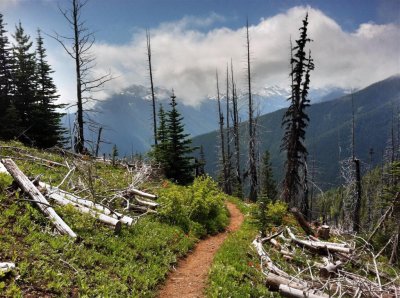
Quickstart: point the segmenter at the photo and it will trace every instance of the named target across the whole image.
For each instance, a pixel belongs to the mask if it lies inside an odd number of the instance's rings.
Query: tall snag
[[[230,133],[231,131],[229,118],[231,113],[230,111],[229,84],[229,69],[227,64],[226,75],[226,171],[227,179],[226,183],[227,187],[227,194],[231,195],[232,193],[232,182],[231,171],[232,167],[231,160],[230,140]]]
[[[258,186],[257,175],[256,156],[255,139],[256,131],[254,117],[254,106],[252,97],[251,86],[251,75],[250,52],[250,46],[249,31],[248,20],[246,26],[246,31],[247,63],[247,72],[248,94],[248,99],[249,131],[249,166],[250,186],[250,190],[249,199],[254,202],[257,200],[257,190]]]
[[[221,104],[219,86],[218,72],[216,72],[216,81],[217,95],[217,99],[219,118],[220,137],[221,155],[222,161],[223,181],[223,188],[225,193],[229,192],[228,191],[227,182],[228,176],[227,178],[226,160],[225,151],[224,130],[224,117],[221,108]]]
[[[307,177],[306,164],[307,150],[304,143],[305,137],[305,129],[309,123],[309,118],[304,110],[309,106],[308,93],[310,81],[310,73],[314,68],[310,50],[307,58],[305,48],[307,43],[312,40],[307,37],[308,15],[307,14],[300,29],[300,37],[296,42],[296,47],[291,46],[291,88],[292,90],[291,95],[288,99],[291,103],[284,115],[282,121],[282,126],[285,132],[282,140],[281,149],[286,151],[287,157],[285,165],[286,171],[283,184],[283,200],[291,206],[300,206],[304,216],[308,216],[308,202]]]
[[[231,68],[232,90],[232,104],[233,112],[232,110],[233,118],[233,130],[234,140],[235,162],[235,179],[234,186],[235,184],[234,191],[235,195],[241,198],[243,194],[242,185],[241,173],[240,164],[240,159],[239,126],[238,102],[236,87],[234,80],[233,64],[231,59]]]
[[[74,137],[74,152],[83,153],[85,144],[84,129],[84,104],[93,98],[93,93],[101,87],[112,78],[109,73],[98,77],[91,77],[92,70],[95,66],[94,59],[91,49],[95,41],[94,33],[87,28],[85,22],[81,17],[82,11],[88,0],[71,0],[71,7],[64,10],[60,8],[61,13],[67,21],[73,32],[72,36],[64,36],[57,33],[52,37],[59,42],[67,53],[75,61],[76,85],[76,89],[77,99],[76,103],[77,109],[76,126],[76,131]]]
[[[154,145],[157,145],[157,126],[155,101],[155,97],[153,81],[152,67],[151,58],[151,44],[150,33],[147,29],[146,31],[147,45],[147,53],[148,61],[149,73],[151,89],[152,102],[153,122],[154,143]]]

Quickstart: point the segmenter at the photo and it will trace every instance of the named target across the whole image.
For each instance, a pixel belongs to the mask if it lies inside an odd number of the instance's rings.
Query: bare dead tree
[[[240,146],[239,139],[240,141],[239,132],[239,123],[238,104],[238,100],[235,81],[234,80],[234,75],[232,59],[231,60],[231,69],[232,91],[232,95],[233,117],[233,127],[235,154],[235,165],[236,187],[235,194],[240,197],[242,197],[242,184],[240,164]]]
[[[226,183],[227,185],[227,194],[231,195],[232,193],[231,173],[231,169],[232,165],[231,163],[230,136],[230,129],[231,131],[229,119],[230,117],[230,107],[229,102],[230,104],[229,89],[229,68],[227,64],[226,73],[226,169],[227,179]]]
[[[101,140],[101,132],[102,134],[103,127],[100,127],[98,133],[97,141],[96,144],[95,157],[98,157],[99,148]]]
[[[154,144],[157,145],[157,135],[156,108],[154,88],[153,79],[152,69],[151,56],[151,41],[150,32],[146,29],[147,47],[148,65],[149,69],[149,73],[151,89],[152,101],[153,121],[153,122]]]
[[[361,181],[360,164],[360,160],[356,158],[355,153],[355,122],[354,107],[354,103],[353,92],[352,95],[352,99],[351,97],[352,103],[352,160],[354,164],[355,170],[354,169],[355,175],[356,189],[355,206],[354,210],[353,227],[353,231],[355,232],[359,232],[360,228],[361,199]]]
[[[82,20],[82,11],[89,0],[71,0],[70,4],[70,8],[66,9],[58,8],[68,23],[73,33],[72,35],[66,36],[55,33],[52,37],[59,42],[66,52],[75,62],[76,81],[77,107],[77,130],[74,135],[74,148],[75,152],[82,153],[84,149],[85,142],[84,131],[84,104],[93,98],[93,93],[99,90],[104,84],[112,79],[110,73],[97,77],[93,77],[92,73],[95,66],[95,58],[92,53],[91,49],[95,41],[94,33],[87,28],[84,20]]]
[[[249,165],[250,187],[250,192],[249,199],[254,202],[257,200],[257,189],[258,185],[257,176],[256,153],[255,134],[254,113],[251,85],[251,75],[250,52],[250,45],[249,30],[248,19],[246,25],[246,37],[247,59],[247,72],[248,94],[248,99],[249,131]]]
[[[220,135],[221,149],[222,166],[223,174],[223,188],[226,193],[227,191],[227,180],[226,159],[225,151],[224,132],[224,117],[221,108],[221,103],[219,86],[218,71],[216,73],[216,81],[217,95],[217,99],[219,118]]]

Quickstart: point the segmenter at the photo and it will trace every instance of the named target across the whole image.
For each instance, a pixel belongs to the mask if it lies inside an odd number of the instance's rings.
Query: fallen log
[[[327,253],[328,251],[333,252],[337,252],[349,254],[352,250],[349,248],[336,245],[331,245],[331,243],[327,242],[322,242],[306,240],[301,240],[297,238],[296,237],[291,231],[290,228],[287,228],[288,233],[292,241],[297,244],[301,246],[317,252],[320,253]]]
[[[38,207],[44,214],[48,216],[55,227],[58,231],[62,234],[68,235],[73,238],[77,238],[77,236],[72,230],[59,216],[54,209],[44,205],[50,205],[46,199],[27,177],[24,174],[11,159],[3,159],[2,162],[4,166],[14,179],[22,190],[30,196],[30,198],[36,202]]]
[[[315,236],[315,234],[309,223],[306,220],[303,215],[299,212],[297,208],[294,207],[290,209],[290,211],[294,216],[301,227],[307,235],[311,235]]]
[[[111,217],[120,221],[124,224],[132,225],[136,221],[132,218],[117,212],[111,210],[111,209],[104,206],[100,204],[95,203],[89,200],[83,199],[72,194],[50,185],[43,182],[39,182],[40,187],[46,189],[50,198],[57,200],[60,196],[65,199],[70,201],[89,208],[94,209]]]
[[[293,288],[300,289],[305,289],[309,286],[308,285],[305,281],[301,282],[302,281],[297,281],[297,282],[285,277],[269,272],[266,277],[266,284],[269,290],[274,291],[279,291],[279,286],[282,284],[287,285]]]
[[[303,290],[297,289],[287,285],[281,284],[279,287],[279,292],[283,297],[298,298],[306,298],[304,297],[311,298],[329,298],[329,296],[325,294],[321,293],[316,294],[311,290]]]
[[[144,200],[138,199],[136,196],[135,199],[139,204],[146,206],[150,208],[154,208],[158,206],[159,204],[157,203]]]
[[[0,262],[0,273],[4,273],[3,274],[13,270],[16,267],[14,263],[8,262]]]
[[[259,238],[257,237],[252,243],[256,250],[261,260],[261,266],[266,265],[268,269],[269,270],[277,274],[277,275],[285,277],[291,279],[295,282],[301,282],[301,280],[296,278],[292,277],[284,271],[277,267],[265,251]]]
[[[126,191],[129,194],[133,194],[138,195],[145,198],[152,199],[154,199],[153,200],[157,198],[157,196],[152,194],[147,193],[131,187]],[[159,204],[153,202],[149,202],[149,203],[153,203],[157,205]]]
[[[115,226],[119,225],[120,221],[117,219],[104,214],[96,211],[87,207],[74,202],[72,202],[66,199],[61,195],[54,193],[48,196],[57,203],[64,206],[69,205],[73,206],[76,209],[82,213],[88,214],[102,222],[111,225]]]

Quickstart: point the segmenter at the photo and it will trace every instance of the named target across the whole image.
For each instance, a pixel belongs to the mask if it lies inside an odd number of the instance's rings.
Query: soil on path
[[[171,272],[165,284],[158,294],[158,297],[162,298],[167,297],[183,297],[185,298],[204,297],[204,289],[206,285],[208,273],[210,267],[215,254],[224,241],[227,237],[229,232],[232,232],[238,230],[244,219],[243,215],[233,203],[227,202],[226,204],[230,214],[230,224],[225,232],[207,238],[199,242],[192,253],[186,258],[180,261],[177,266],[176,270]]]

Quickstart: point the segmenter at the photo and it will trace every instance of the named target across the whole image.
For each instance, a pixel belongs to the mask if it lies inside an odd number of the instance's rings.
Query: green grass
[[[258,232],[258,229],[250,215],[254,206],[246,204],[239,200],[231,197],[229,200],[237,205],[242,213],[246,215],[244,222],[239,230],[230,234],[216,254],[209,275],[208,285],[206,292],[208,297],[266,297],[269,293],[263,282],[263,276],[259,267],[259,259],[257,255],[251,248],[251,244]]]
[[[56,235],[51,224],[34,205],[25,201],[17,201],[24,196],[18,192],[11,192],[7,187],[12,183],[12,178],[0,173],[0,261],[16,262],[17,269],[14,273],[0,276],[0,297],[21,297],[29,295],[36,297],[70,297],[78,294],[83,297],[154,297],[172,265],[189,251],[201,237],[221,231],[228,223],[227,211],[224,206],[223,196],[210,178],[196,180],[192,186],[182,187],[160,181],[148,181],[144,187],[159,195],[159,214],[142,217],[137,224],[130,227],[124,226],[120,234],[116,235],[112,229],[89,216],[76,212],[71,206],[55,207],[56,211],[82,240],[75,242],[67,236]],[[80,196],[99,201],[112,195],[114,190],[127,187],[132,178],[123,168],[92,162],[78,162],[72,158],[24,147],[17,143],[4,143],[0,142],[0,146],[14,146],[22,148],[22,152],[9,149],[0,149],[1,156],[11,156],[24,173],[32,177],[41,176],[41,180],[56,185],[61,182],[68,171],[66,167],[53,166],[45,163],[34,162],[23,153],[63,163],[67,161],[70,166],[76,165],[77,169],[72,175],[70,184],[65,183],[62,188],[68,190],[74,186],[76,190],[80,190]],[[116,201],[112,207],[122,209],[121,202]]]

